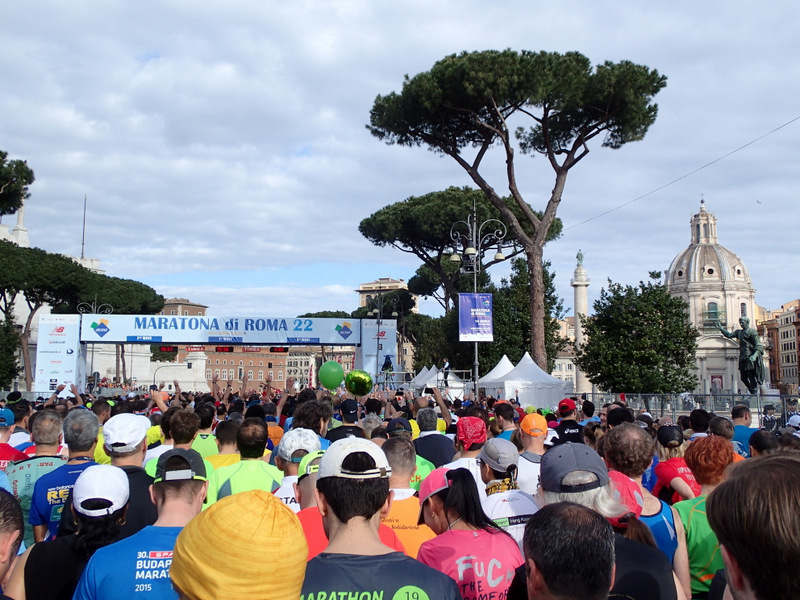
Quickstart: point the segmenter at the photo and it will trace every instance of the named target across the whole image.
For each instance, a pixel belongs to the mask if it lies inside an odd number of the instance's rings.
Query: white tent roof
[[[540,368],[532,359],[527,352],[514,369],[493,381],[482,379],[479,384],[489,390],[496,388],[501,388],[506,399],[514,396],[515,390],[519,390],[520,405],[553,408],[564,397],[572,393],[573,384],[565,382],[553,377]]]
[[[503,356],[494,368],[483,377],[479,379],[479,384],[481,384],[485,381],[489,381],[489,382],[498,380],[514,369],[514,365],[506,355]]]
[[[426,380],[429,374],[430,370],[428,367],[424,367],[412,380],[409,384],[409,387],[417,387],[418,384],[420,384]]]

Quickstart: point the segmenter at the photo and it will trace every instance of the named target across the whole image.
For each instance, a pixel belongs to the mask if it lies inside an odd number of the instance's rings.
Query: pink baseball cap
[[[433,470],[422,482],[420,486],[419,494],[420,510],[418,520],[418,524],[424,524],[423,509],[424,503],[434,494],[448,488],[450,483],[446,473],[451,469],[445,467],[440,467]]]

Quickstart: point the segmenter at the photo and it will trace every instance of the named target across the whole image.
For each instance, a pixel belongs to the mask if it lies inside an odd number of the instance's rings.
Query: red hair
[[[687,465],[691,470],[697,482],[702,485],[715,485],[721,482],[726,467],[733,462],[733,447],[730,441],[718,436],[709,436],[700,438],[690,443],[685,453],[685,460]]]

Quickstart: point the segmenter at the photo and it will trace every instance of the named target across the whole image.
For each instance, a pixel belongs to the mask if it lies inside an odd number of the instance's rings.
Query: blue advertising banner
[[[469,294],[461,293],[459,297],[459,342],[493,342],[492,299],[492,294],[485,293]]]
[[[268,345],[297,344],[356,345],[361,343],[360,321],[356,319],[336,319],[282,318],[254,316],[187,316],[88,314],[81,317],[80,341],[86,343],[150,343],[167,342],[177,344],[225,344]]]

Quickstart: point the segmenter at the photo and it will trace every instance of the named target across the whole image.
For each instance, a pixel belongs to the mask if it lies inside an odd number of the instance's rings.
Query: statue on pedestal
[[[739,319],[741,329],[731,332],[723,328],[720,323],[716,321],[716,326],[725,337],[738,340],[740,348],[739,369],[741,379],[750,393],[755,395],[764,383],[765,379],[765,370],[763,360],[764,348],[756,329],[751,327],[749,318],[744,316]]]

